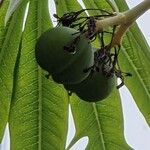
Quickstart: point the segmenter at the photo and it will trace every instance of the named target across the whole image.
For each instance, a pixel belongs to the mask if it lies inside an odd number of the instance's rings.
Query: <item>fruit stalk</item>
[[[113,38],[113,40],[111,46],[112,47],[114,47],[116,45],[121,45],[122,38],[125,33],[127,30],[132,24],[134,22],[143,14],[148,10],[150,9],[150,2],[149,0],[145,0],[139,4],[131,9],[127,11],[120,13],[116,14],[115,16],[106,18],[102,20],[96,20],[96,32],[101,32],[106,28],[110,27],[111,26],[116,26],[114,25],[118,26],[117,29],[117,30]]]
[[[96,20],[96,30],[100,32],[101,31],[102,31],[106,28],[111,27],[109,26],[119,25],[132,23],[143,14],[148,10],[150,9],[150,1],[146,0],[142,2],[136,6],[129,10],[121,13],[116,14],[115,16],[106,18],[102,20]]]
[[[134,22],[136,20],[148,10],[150,9],[150,1],[146,0],[145,0],[133,8],[128,11],[124,12],[124,14],[126,17],[127,24],[129,22]]]

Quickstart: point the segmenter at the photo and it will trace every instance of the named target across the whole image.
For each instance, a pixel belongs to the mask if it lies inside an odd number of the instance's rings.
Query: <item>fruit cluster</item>
[[[95,26],[94,17],[86,17],[84,21],[80,22],[77,16],[81,13],[69,13],[60,18],[56,14],[55,16],[58,20],[58,26],[48,30],[41,35],[37,41],[36,45],[35,50],[36,59],[41,68],[47,71],[52,77],[54,81],[58,83],[63,84],[66,90],[70,93],[74,92],[82,99],[89,102],[94,102],[102,100],[109,96],[112,90],[115,85],[115,69],[116,53],[112,54],[110,51],[109,45],[106,46],[104,45],[96,49],[91,46],[91,41],[98,35],[95,31]],[[78,24],[74,23],[78,20]],[[84,17],[79,17],[83,19]]]

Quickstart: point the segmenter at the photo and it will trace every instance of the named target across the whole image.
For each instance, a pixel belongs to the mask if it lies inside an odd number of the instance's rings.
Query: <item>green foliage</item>
[[[6,12],[7,4],[7,2],[3,4],[0,11],[0,12],[2,16],[0,31],[1,38],[0,43],[0,88],[0,107],[1,105],[0,114],[0,139],[1,141],[4,130],[6,124],[8,120],[9,111],[10,107],[12,92],[13,84],[14,70],[16,59],[18,52],[19,47],[21,39],[22,31],[23,18],[25,10],[26,5],[22,6],[19,7],[11,18],[6,27],[4,27],[4,16],[3,11]]]
[[[83,136],[88,136],[89,138],[87,149],[92,150],[117,150],[128,150],[132,149],[126,144],[124,137],[123,117],[118,90],[114,89],[110,96],[106,99],[97,103],[87,103],[80,99],[75,95],[69,98],[66,91],[62,85],[57,84],[51,79],[45,79],[45,73],[38,65],[35,58],[35,45],[38,38],[43,32],[52,27],[48,9],[48,0],[30,0],[28,13],[24,31],[22,31],[25,9],[27,5],[27,1],[17,0],[10,0],[8,9],[8,0],[4,0],[0,9],[0,86],[0,140],[2,139],[5,126],[7,122],[9,122],[11,150],[18,150],[27,149],[36,150],[38,149],[49,150],[65,149],[67,131],[68,127],[68,106],[70,102],[75,123],[76,131],[75,135],[68,148],[70,147]],[[123,70],[133,73],[133,77],[126,80],[125,83],[133,95],[136,102],[143,113],[147,121],[150,122],[149,116],[150,112],[149,106],[150,102],[150,81],[149,77],[150,55],[149,47],[146,42],[136,24],[127,33],[123,42],[120,58],[121,66]],[[53,0],[55,1],[58,14],[60,16],[64,13],[71,11],[76,11],[81,9],[81,7],[76,0]],[[97,8],[106,9],[112,12],[115,8],[109,0],[84,0],[87,8]],[[126,10],[127,8],[124,0],[119,1],[115,0],[116,4],[120,10]],[[8,24],[5,26],[5,21]]]
[[[6,13],[5,19],[5,23],[6,25],[8,21],[12,15],[19,6],[20,5],[22,5],[22,3],[25,3],[30,0],[9,0],[9,5],[8,9]],[[8,0],[3,0],[6,1]]]
[[[81,100],[74,95],[71,99],[71,106],[73,114],[75,121],[76,133],[74,138],[70,144],[69,147],[70,147],[79,139],[84,136],[88,136],[89,138],[89,143],[87,147],[87,150],[106,150],[104,149],[113,150],[130,150],[129,146],[128,146],[124,140],[123,131],[123,123],[121,106],[120,99],[120,95],[119,97],[118,92],[115,88],[112,93],[106,100],[95,103],[88,103]]]
[[[10,129],[11,145],[12,149],[16,150],[27,149],[59,149],[65,147],[65,143],[67,128],[68,108],[67,93],[58,85],[51,80],[47,80],[43,74],[42,70],[38,66],[35,60],[35,46],[36,40],[46,29],[50,27],[50,23],[48,11],[47,6],[47,0],[43,1],[35,1],[30,2],[29,8],[29,12],[27,18],[24,32],[22,38],[22,43],[19,60],[17,66],[16,64],[16,69],[13,94],[12,98],[11,109],[9,119]]]
[[[150,101],[150,75],[149,77],[150,71],[149,67],[150,65],[150,49],[143,35],[140,31],[136,23],[133,24],[135,25],[132,25],[126,34],[126,35],[123,40],[122,50],[121,51],[120,56],[120,60],[119,60],[121,67],[123,70],[127,70],[132,73],[133,77],[131,78],[127,78],[125,84],[126,82],[126,85],[129,89],[136,103],[141,111],[145,117],[147,122],[150,124],[150,107],[149,109]],[[120,11],[124,11],[128,9],[127,4],[122,0],[118,1],[116,0],[116,4],[117,4]]]

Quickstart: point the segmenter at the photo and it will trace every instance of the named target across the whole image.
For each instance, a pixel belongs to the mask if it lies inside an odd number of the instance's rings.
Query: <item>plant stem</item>
[[[105,28],[116,25],[127,24],[128,24],[135,21],[135,20],[143,14],[149,9],[150,9],[150,1],[146,0],[145,0],[133,8],[127,11],[120,13],[115,16],[106,18],[102,20],[97,20],[96,23],[97,31],[101,31]]]
[[[124,13],[124,14],[126,17],[127,22],[130,22],[128,21],[133,22],[136,20],[149,9],[150,9],[150,1],[149,0],[145,0],[130,10],[125,12]]]
[[[96,31],[94,32],[98,32],[97,33],[102,31],[106,28],[110,27],[111,26],[116,26],[114,25],[118,26],[118,28],[114,36],[113,41],[111,45],[111,47],[115,46],[116,45],[120,45],[121,43],[122,38],[125,33],[129,27],[130,27],[133,22],[134,22],[143,14],[148,10],[150,9],[150,0],[145,0],[133,8],[127,11],[120,13],[119,12],[116,16],[105,18],[102,20],[96,20]]]
[[[102,20],[96,20],[96,32],[100,32],[104,30],[106,28],[110,27],[111,26],[123,24],[123,23],[126,19],[124,14],[122,13],[117,14],[116,16],[105,18]]]
[[[121,46],[123,36],[126,32],[128,29],[130,25],[129,23],[129,25],[125,24],[120,25],[117,29],[117,30],[114,35],[113,38],[112,43],[110,45],[111,47],[109,48],[115,47],[117,45]]]

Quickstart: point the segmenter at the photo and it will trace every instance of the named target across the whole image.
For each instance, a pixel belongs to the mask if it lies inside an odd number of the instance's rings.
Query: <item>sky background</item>
[[[143,116],[138,109],[134,101],[128,91],[126,87],[124,85],[124,87],[120,89],[121,93],[122,100],[122,104],[124,116],[125,134],[126,139],[128,143],[131,146],[136,150],[150,150],[150,129],[145,120]],[[148,12],[138,19],[137,22],[147,40],[150,46],[150,11],[148,11]],[[72,115],[70,110],[69,117],[69,126],[68,133],[67,146],[68,144],[74,135],[75,131],[75,129]],[[8,128],[7,126],[6,131],[2,142],[0,145],[0,150],[9,150],[9,135]],[[88,142],[88,138],[86,137],[84,138],[83,138],[74,145],[75,146],[70,149],[72,150],[84,150]],[[128,3],[129,7],[131,7],[135,6],[143,0],[126,0]],[[50,4],[50,10],[51,8],[53,15],[55,10],[54,8],[54,4],[52,1]],[[51,19],[54,20],[54,18]]]

